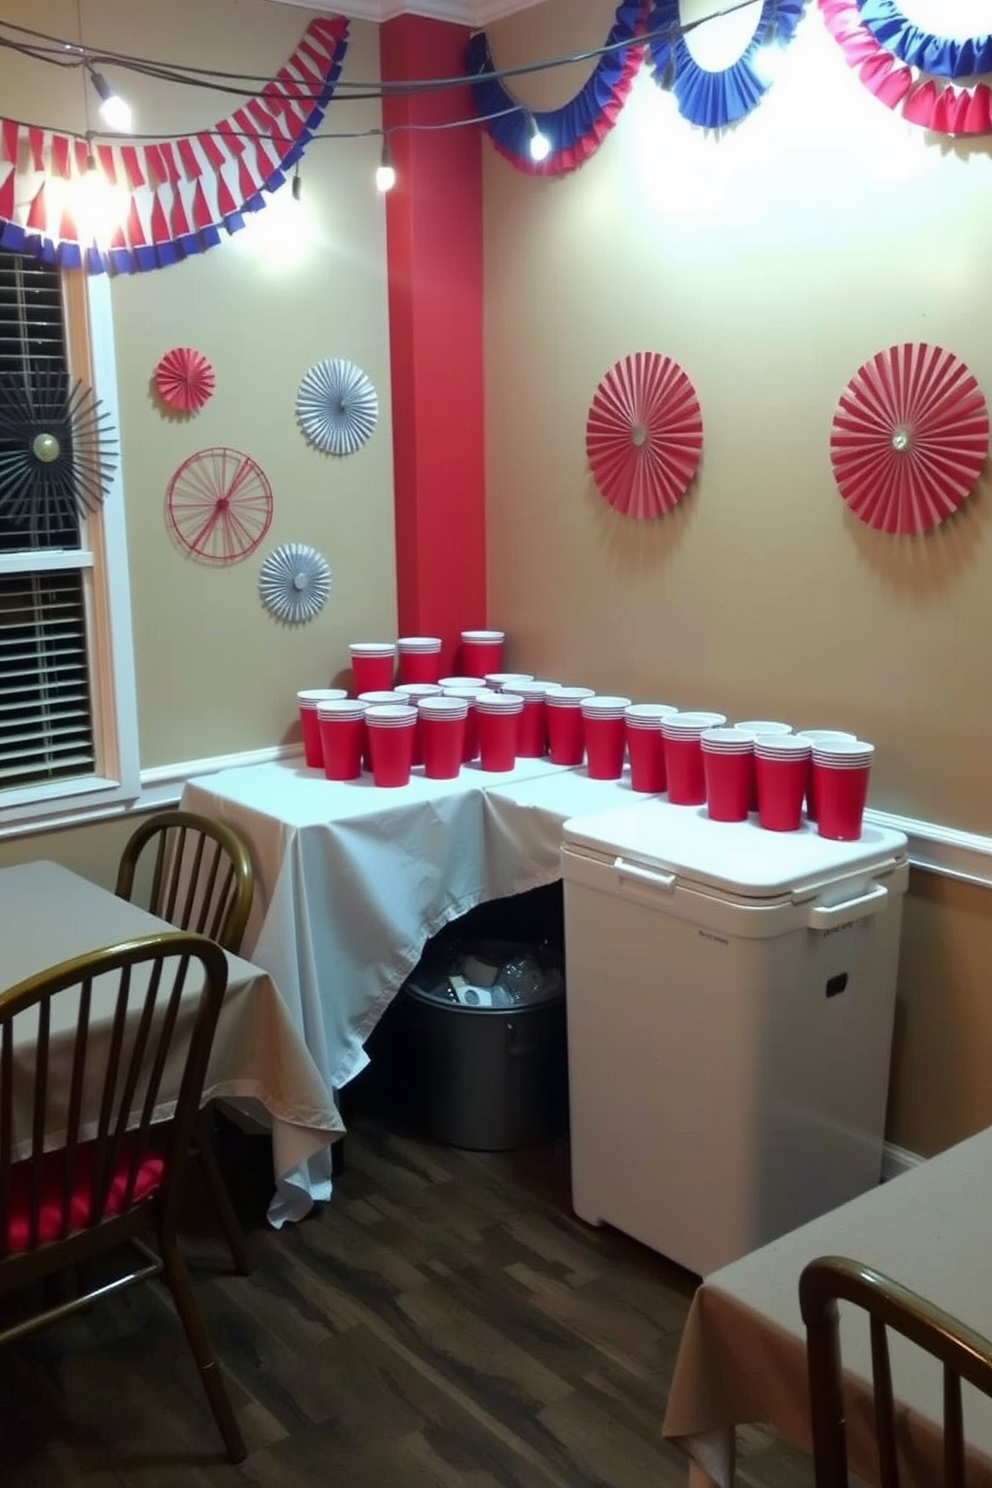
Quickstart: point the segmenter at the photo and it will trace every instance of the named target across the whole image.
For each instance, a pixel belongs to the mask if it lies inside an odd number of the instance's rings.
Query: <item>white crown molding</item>
[[[345,14],[351,19],[371,21],[381,23],[406,14],[441,20],[472,27],[481,27],[503,17],[532,7],[542,0],[347,0],[346,4],[337,4],[329,0],[287,0],[281,0],[301,8],[332,14]]]

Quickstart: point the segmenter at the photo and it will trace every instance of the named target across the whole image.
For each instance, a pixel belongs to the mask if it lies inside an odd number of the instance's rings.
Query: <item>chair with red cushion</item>
[[[171,809],[154,814],[139,825],[126,843],[120,860],[115,891],[118,897],[140,904],[178,928],[206,934],[231,953],[239,953],[254,893],[254,873],[251,857],[240,837],[226,825],[195,813]],[[245,1236],[226,1187],[214,1141],[210,1109],[199,1113],[193,1141],[237,1271],[244,1276],[251,1273],[251,1263]]]
[[[74,958],[0,993],[0,1296],[132,1242],[145,1261],[115,1282],[45,1309],[1,1331],[0,1342],[9,1341],[86,1305],[96,1296],[160,1273],[168,1284],[231,1462],[244,1459],[245,1446],[203,1324],[176,1237],[177,1213],[184,1164],[191,1144],[214,1034],[227,983],[227,960],[222,948],[203,935],[176,932],[154,935]],[[155,1238],[155,1251],[140,1240],[145,1234]]]

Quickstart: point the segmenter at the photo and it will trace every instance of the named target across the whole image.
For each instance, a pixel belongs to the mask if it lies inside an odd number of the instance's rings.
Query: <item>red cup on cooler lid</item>
[[[427,683],[437,684],[440,673],[442,641],[439,637],[412,636],[399,638],[397,642],[399,661],[399,681],[404,684]]]
[[[475,694],[474,700],[479,744],[480,761],[483,771],[504,772],[512,770],[516,762],[520,722],[524,704],[522,697],[514,694],[485,690]]]
[[[347,699],[346,689],[323,689],[305,689],[297,691],[297,700],[306,765],[311,768],[323,768],[323,756],[316,710],[320,701]]]
[[[472,630],[461,630],[461,664],[465,671],[484,677],[487,672],[496,672],[502,665],[505,631],[492,629]]]
[[[381,704],[368,707],[365,716],[374,782],[377,786],[398,787],[409,784],[412,762],[414,736],[417,717],[416,708],[403,704]]]
[[[797,831],[802,823],[802,808],[808,785],[811,753],[809,742],[794,734],[764,734],[754,740],[755,767],[757,786],[759,824],[763,829],[775,831]]]
[[[691,711],[677,713],[662,720],[668,797],[671,804],[698,805],[706,803],[706,792],[701,737],[705,730],[723,725],[727,722],[724,714]]]
[[[618,780],[622,774],[626,740],[625,711],[631,704],[631,699],[625,697],[595,694],[589,698],[583,699],[580,705],[582,713],[588,778],[607,780]]]
[[[803,729],[798,731],[799,735],[815,745],[819,742],[844,742],[851,743],[857,741],[857,735],[846,731],[837,730]],[[811,768],[807,790],[806,813],[810,822],[816,822],[818,814],[817,807],[817,781]]]
[[[628,755],[630,763],[630,784],[633,791],[651,794],[661,794],[666,788],[664,741],[661,729],[664,718],[674,716],[679,710],[670,704],[634,703],[625,709],[625,723]]]
[[[754,769],[753,740],[749,733],[737,728],[715,727],[704,731],[700,737],[708,814],[713,820],[740,821],[747,819],[754,792]]]
[[[759,720],[746,720],[733,724],[734,728],[749,733],[753,738],[762,735],[788,735],[793,733],[793,727],[787,723],[768,720]]]
[[[360,777],[365,733],[364,717],[367,705],[352,698],[318,702],[317,714],[325,776],[330,780],[345,781]]]
[[[821,740],[812,746],[812,773],[816,782],[817,824],[819,835],[830,840],[857,841],[861,835],[874,748],[871,744],[856,739],[851,741]]]
[[[396,642],[355,642],[349,644],[349,650],[355,693],[359,694],[369,690],[384,690],[391,686],[394,678],[396,665]]]

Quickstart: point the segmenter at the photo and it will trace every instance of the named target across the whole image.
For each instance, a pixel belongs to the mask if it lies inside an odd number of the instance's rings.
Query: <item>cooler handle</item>
[[[818,930],[865,918],[881,911],[889,894],[888,888],[883,884],[876,884],[863,895],[836,905],[810,907],[807,923],[809,928]]]
[[[614,860],[613,867],[619,879],[628,879],[667,891],[672,891],[676,884],[677,874],[669,874],[645,868],[625,861],[622,857],[618,856]]]

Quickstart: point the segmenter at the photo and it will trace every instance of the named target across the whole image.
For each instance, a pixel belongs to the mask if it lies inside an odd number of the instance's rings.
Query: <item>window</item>
[[[79,385],[93,388],[112,428],[104,438],[116,444],[117,412],[109,288],[103,276],[85,277],[22,255],[0,252],[0,814],[3,827],[38,818],[54,820],[137,796],[138,780],[133,667],[119,460],[104,503],[81,513],[72,499],[59,501],[41,515],[17,477],[28,441],[30,471],[46,475],[46,463],[34,438],[47,436],[46,421],[32,418],[31,389],[42,383],[59,398]],[[78,461],[92,444],[79,418],[71,419],[67,434]],[[47,487],[52,490],[65,464],[53,464]]]

